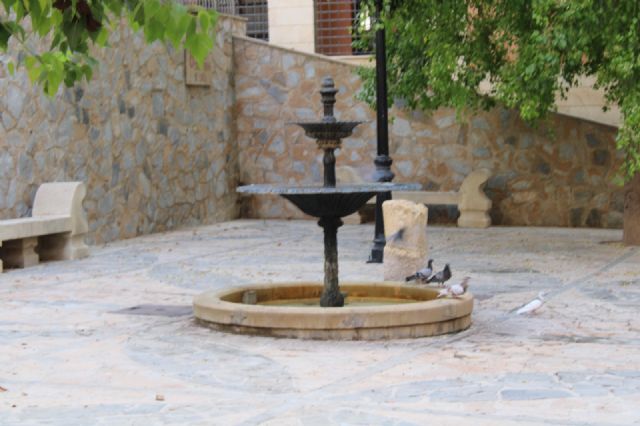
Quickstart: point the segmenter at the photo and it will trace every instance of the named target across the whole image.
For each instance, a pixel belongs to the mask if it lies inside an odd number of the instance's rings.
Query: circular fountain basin
[[[360,124],[365,123],[362,121],[322,121],[318,122],[295,122],[291,123],[299,126],[304,129],[306,136],[318,140],[337,140],[347,138],[353,133],[353,129]]]
[[[289,283],[257,285],[202,293],[194,298],[194,316],[202,323],[219,330],[245,334],[309,339],[340,340],[372,340],[434,336],[463,330],[471,326],[471,314],[473,306],[473,296],[469,293],[457,298],[446,298],[436,299],[438,289],[387,282],[374,283],[341,283],[340,289],[348,294],[345,307],[336,308],[319,308],[319,300],[323,286],[318,283]],[[247,292],[255,294],[257,304],[244,304],[243,299]]]

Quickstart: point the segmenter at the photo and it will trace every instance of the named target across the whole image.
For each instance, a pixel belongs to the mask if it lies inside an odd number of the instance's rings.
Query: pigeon
[[[432,268],[433,259],[429,259],[428,261],[428,265],[425,267],[421,269],[414,274],[405,278],[406,283],[407,282],[415,280],[419,280],[423,282],[427,282],[427,281],[433,272],[433,266]]]
[[[451,278],[451,272],[449,264],[446,264],[443,270],[430,277],[426,282],[429,283],[433,282],[437,282],[441,288],[442,286],[443,288],[445,282]]]
[[[465,277],[461,283],[448,286],[440,291],[437,297],[438,298],[449,296],[455,298],[462,296],[467,291],[469,284],[470,277]]]
[[[393,234],[388,237],[388,239],[390,242],[394,242],[401,241],[403,240],[406,229],[407,228],[403,227]]]
[[[519,308],[516,312],[517,315],[528,314],[535,313],[538,309],[542,307],[545,301],[544,297],[547,292],[539,292],[536,298]]]

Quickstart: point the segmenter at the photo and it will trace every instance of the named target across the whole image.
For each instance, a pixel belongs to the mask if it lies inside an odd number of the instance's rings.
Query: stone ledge
[[[4,241],[37,236],[48,234],[53,234],[67,232],[71,229],[71,216],[50,216],[48,217],[35,217],[12,219],[0,221],[0,241]]]

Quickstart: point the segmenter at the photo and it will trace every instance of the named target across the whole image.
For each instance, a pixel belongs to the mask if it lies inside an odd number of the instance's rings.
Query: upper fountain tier
[[[361,121],[338,121],[334,115],[334,106],[336,102],[336,94],[339,90],[335,88],[334,80],[330,77],[325,77],[322,81],[320,92],[324,113],[322,120],[313,122],[297,122],[291,123],[298,125],[304,129],[306,136],[316,140],[319,149],[334,149],[340,147],[341,139],[351,136],[355,127],[364,122]]]
[[[303,128],[306,136],[317,140],[319,145],[324,141],[335,141],[339,148],[339,141],[344,138],[351,136],[355,127],[363,122],[357,121],[350,121],[340,122],[336,121],[332,122],[297,122],[291,123],[297,125]],[[323,145],[318,147],[323,148]]]

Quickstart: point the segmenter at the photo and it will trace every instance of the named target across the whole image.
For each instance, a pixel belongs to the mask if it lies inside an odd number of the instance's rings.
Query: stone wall
[[[390,150],[397,182],[419,182],[428,190],[455,190],[472,169],[488,167],[493,173],[486,190],[494,205],[491,212],[493,224],[563,226],[622,227],[623,191],[611,183],[620,160],[615,148],[615,128],[557,115],[538,128],[531,128],[521,121],[515,112],[499,109],[459,121],[451,110],[441,110],[429,116],[419,112],[406,112],[396,106],[391,111]],[[337,152],[337,166],[351,166],[366,180],[370,180],[375,152],[375,113],[353,97],[362,85],[351,65],[312,54],[301,53],[237,36],[234,40],[237,133],[239,146],[240,182],[245,183],[320,183],[322,179],[321,156],[313,141],[305,137],[300,129],[287,123],[292,121],[317,120],[322,115],[319,92],[321,78],[331,74],[339,88],[336,107],[339,119],[368,121],[357,128],[353,137],[343,141],[343,149]],[[276,197],[252,196],[243,201],[243,216],[277,218],[302,217],[300,213],[287,202]]]
[[[41,94],[41,88],[32,86],[23,71],[8,77],[3,63],[9,58],[0,56],[0,219],[28,216],[38,184],[50,181],[81,180],[87,183],[88,193],[85,203],[90,226],[89,243],[100,243],[181,226],[233,219],[239,215],[239,203],[234,188],[240,183],[318,183],[322,181],[321,153],[292,121],[318,120],[322,113],[318,90],[323,76],[332,75],[339,89],[336,111],[339,119],[365,121],[337,154],[337,166],[347,166],[369,181],[375,155],[375,113],[354,97],[361,84],[352,65],[313,54],[301,53],[234,35],[244,34],[245,21],[221,16],[210,87],[185,86],[183,53],[161,44],[145,45],[141,35],[133,34],[123,24],[110,40],[112,48],[95,52],[101,64],[90,83],[61,89],[53,100]],[[617,227],[622,225],[623,191],[610,183],[620,161],[614,147],[615,128],[557,115],[539,129],[529,128],[512,111],[496,110],[458,122],[452,111],[442,110],[430,116],[393,107],[390,146],[397,182],[417,181],[430,190],[456,190],[465,175],[475,168],[488,167],[494,172],[486,191],[494,203],[492,217],[494,224]],[[246,197],[243,202],[242,216],[272,218],[303,217],[296,208],[278,197]]]
[[[184,80],[184,53],[159,43],[147,47],[141,34],[132,34],[126,25],[121,25],[109,41],[113,47],[95,52],[100,65],[90,83],[83,83],[71,89],[62,88],[52,100],[44,96],[41,88],[32,86],[23,71],[13,77],[7,76],[4,64],[0,63],[0,219],[28,216],[38,184],[50,181],[80,180],[87,183],[88,193],[85,202],[90,228],[88,243],[99,243],[168,229],[181,225],[207,223],[235,218],[238,210],[234,188],[237,184],[237,154],[233,124],[232,33],[244,34],[245,21],[221,16],[213,59],[210,87],[186,87]],[[0,57],[0,62],[5,62],[8,57]]]

